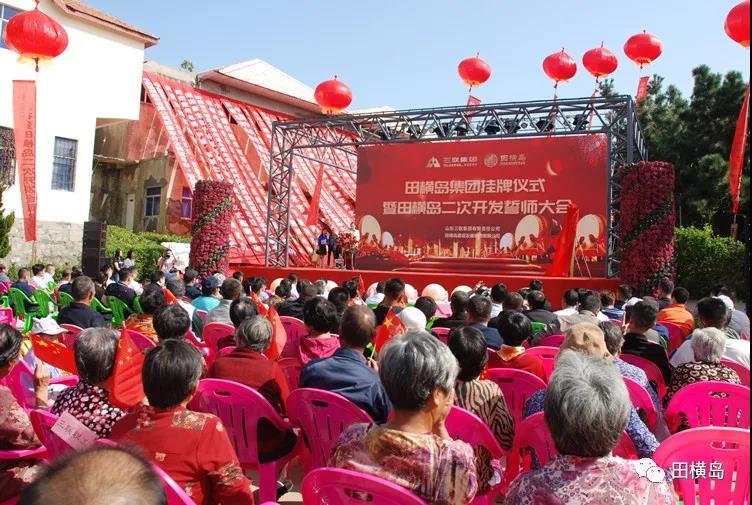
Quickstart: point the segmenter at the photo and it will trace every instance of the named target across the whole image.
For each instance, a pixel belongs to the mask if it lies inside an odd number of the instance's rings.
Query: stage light
[[[418,126],[411,125],[410,127],[409,125],[409,137],[412,139],[419,139],[421,136],[422,129]]]
[[[577,115],[573,118],[574,130],[579,131],[586,129],[587,125],[589,124],[589,120],[587,119],[587,115],[583,113],[584,114]]]
[[[493,119],[485,126],[484,131],[487,135],[495,135],[499,133],[501,129],[497,120]]]
[[[512,120],[506,119],[508,120],[504,120],[504,128],[508,134],[513,134],[517,132],[520,128],[520,124],[518,120]]]
[[[385,128],[381,130],[376,134],[383,140],[389,140],[393,135],[393,131],[391,127],[385,127]]]
[[[454,128],[454,132],[455,131],[457,136],[466,136],[468,129],[467,123],[464,121],[460,123]]]
[[[549,118],[541,118],[536,122],[535,126],[539,132],[545,132],[543,131],[549,132],[554,130],[554,125]]]
[[[443,123],[438,126],[432,130],[435,135],[440,138],[445,138],[451,135],[451,132],[449,127],[449,123]]]

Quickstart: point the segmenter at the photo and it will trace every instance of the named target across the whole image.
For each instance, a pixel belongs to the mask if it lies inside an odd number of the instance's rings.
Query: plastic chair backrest
[[[70,304],[75,302],[74,298],[66,292],[62,291],[58,291],[57,296],[58,306],[60,310],[67,308],[71,305]]]
[[[9,291],[11,284],[11,283],[4,282],[0,282],[0,295],[7,294]]]
[[[34,374],[33,370],[25,360],[19,359],[16,363],[11,371],[6,377],[6,384],[19,405],[28,410],[29,406],[33,406],[34,402],[33,393],[27,390],[24,384],[23,375],[33,378]]]
[[[64,323],[59,325],[60,327],[67,330],[67,333],[60,334],[59,338],[62,343],[67,347],[72,349],[75,341],[78,335],[84,330],[76,325]]]
[[[156,346],[157,345],[152,339],[145,335],[139,332],[134,330],[128,329],[127,332],[134,344],[142,351]]]
[[[307,474],[302,482],[302,491],[303,503],[308,504],[347,505],[370,504],[387,505],[427,505],[427,503],[404,488],[389,481],[374,476],[353,471],[335,468],[319,468]]]
[[[545,347],[549,347],[560,348],[564,341],[566,337],[562,334],[555,334],[546,337],[542,339],[538,345]]]
[[[98,312],[107,314],[108,313],[112,313],[112,309],[109,308],[104,305],[97,297],[93,298],[91,304],[91,308]]]
[[[609,319],[609,321],[613,323],[615,325],[621,328],[623,325],[623,321],[619,319]]]
[[[542,358],[544,370],[547,380],[550,379],[556,364],[556,358],[560,350],[560,347],[551,347],[539,345],[538,346],[534,346],[526,350],[524,353]]]
[[[623,377],[626,386],[629,393],[632,404],[644,418],[646,424],[652,433],[655,431],[658,415],[656,408],[649,394],[644,387],[632,379]]]
[[[116,297],[112,296],[108,296],[108,303],[109,307],[112,311],[113,315],[112,325],[116,328],[120,327],[123,323],[127,315],[133,312],[127,304],[122,300]]]
[[[522,471],[530,470],[532,464],[531,451],[535,456],[541,467],[549,461],[558,454],[553,439],[545,423],[543,412],[538,412],[526,418],[520,423],[515,425],[514,444],[507,458],[507,464],[505,472],[505,482],[509,483]]]
[[[29,417],[37,437],[47,449],[48,455],[50,459],[54,459],[66,453],[74,451],[75,449],[58,436],[52,432],[52,427],[60,417],[45,410],[35,409],[29,412]]]
[[[202,331],[202,335],[206,346],[210,349],[210,353],[215,354],[219,351],[218,344],[220,339],[233,335],[235,332],[235,328],[230,324],[216,322],[212,322],[205,325]]]
[[[750,504],[750,431],[738,428],[704,427],[682,431],[669,437],[661,443],[652,458],[658,466],[664,468],[669,475],[673,474],[673,482],[675,489],[683,496],[683,503],[707,505],[713,500],[715,504]],[[690,472],[690,463],[697,468],[703,463],[706,477],[696,479]],[[677,476],[675,464],[684,471]]]
[[[488,379],[494,381],[501,389],[506,403],[517,425],[522,421],[525,404],[532,394],[539,390],[546,388],[546,384],[540,378],[533,374],[522,370],[514,369],[489,369],[488,374]]]
[[[0,307],[0,324],[9,324],[13,325],[14,321],[14,316],[13,309],[6,307]]]
[[[208,311],[200,309],[196,309],[195,311],[198,316],[202,322],[205,321],[206,318],[208,314]]]
[[[720,363],[730,368],[736,372],[740,379],[741,384],[745,386],[750,387],[750,369],[742,364],[726,358],[722,358]]]
[[[673,433],[679,425],[681,421],[679,413],[683,413],[686,417],[690,428],[713,426],[722,427],[736,427],[750,430],[750,388],[740,385],[717,381],[704,381],[687,385],[678,390],[671,399],[665,413],[665,417],[669,428]]]
[[[133,308],[133,310],[137,313],[143,313],[143,310],[140,303],[140,296],[136,296],[133,300],[132,304]]]
[[[433,327],[430,332],[437,337],[442,343],[447,344],[448,342],[448,337],[451,330],[450,328],[438,327]]]
[[[15,315],[18,317],[19,315],[24,317],[24,327],[23,332],[27,334],[30,330],[32,325],[32,318],[39,314],[38,308],[36,311],[28,312],[26,308],[26,304],[35,305],[35,301],[30,299],[20,290],[16,288],[10,288],[10,297],[12,302]]]
[[[657,321],[668,330],[669,337],[667,347],[667,353],[670,355],[677,349],[680,347],[684,340],[684,333],[680,326],[670,322],[664,321]]]
[[[57,307],[55,303],[52,299],[49,293],[44,290],[38,289],[33,292],[35,301],[38,306],[38,313],[39,317],[48,317],[55,310],[50,308],[51,304],[55,308]]]
[[[289,390],[292,391],[298,388],[299,380],[303,365],[298,357],[281,358],[278,363],[284,374],[287,381]]]
[[[531,324],[532,329],[534,334],[535,334],[542,331],[546,329],[546,324],[541,322],[532,321]]]
[[[285,329],[287,339],[284,347],[280,355],[282,358],[299,356],[300,339],[308,334],[304,322],[294,317],[286,316],[280,316],[280,319]]]
[[[288,397],[285,403],[287,415],[292,422],[302,428],[310,445],[311,457],[308,470],[327,466],[328,461],[331,451],[339,436],[346,428],[355,423],[374,423],[368,414],[346,398],[336,393],[308,388],[301,388],[293,391]]]
[[[162,482],[165,492],[167,500],[167,505],[196,505],[195,503],[179,484],[174,481],[169,475],[156,464],[152,464],[152,468],[159,477]]]
[[[657,387],[658,396],[662,399],[666,395],[667,387],[662,374],[658,366],[651,361],[645,358],[627,353],[620,353],[619,358],[626,362],[636,366],[645,372],[649,381],[654,383]]]

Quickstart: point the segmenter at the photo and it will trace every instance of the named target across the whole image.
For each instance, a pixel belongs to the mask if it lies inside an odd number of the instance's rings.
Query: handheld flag
[[[170,290],[165,287],[164,289],[163,287],[163,292],[165,296],[166,303],[169,304],[178,304],[178,300],[175,296]]]
[[[382,325],[378,329],[374,344],[376,351],[380,352],[384,345],[389,342],[393,338],[407,332],[407,329],[392,307],[387,314]]]
[[[366,288],[364,282],[364,281],[361,275],[359,275],[358,278],[358,292],[359,296],[361,296],[366,293]]]
[[[286,331],[280,317],[277,312],[276,308],[274,306],[270,306],[266,314],[266,316],[272,325],[273,329],[270,348],[265,352],[268,359],[273,360],[280,356],[285,346],[287,340]]]
[[[265,316],[267,315],[269,309],[263,304],[257,294],[253,293],[251,293],[251,298],[255,304],[260,315]]]
[[[555,249],[556,253],[553,262],[546,275],[549,276],[559,276],[566,277],[571,276],[571,268],[574,257],[574,251],[577,228],[577,224],[579,220],[579,209],[574,203],[568,206],[566,219],[556,243]]]
[[[144,356],[140,350],[133,342],[128,333],[127,329],[123,327],[115,356],[115,361],[112,375],[107,381],[105,386],[109,393],[109,402],[116,407],[123,409],[128,409],[141,402],[145,395],[143,389],[141,377],[141,372],[144,360]]]
[[[31,334],[31,341],[35,357],[40,360],[56,368],[63,370],[72,374],[77,374],[77,369],[73,350],[60,343],[39,335]]]

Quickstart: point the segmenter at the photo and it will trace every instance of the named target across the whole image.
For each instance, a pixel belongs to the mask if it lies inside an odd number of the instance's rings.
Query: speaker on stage
[[[100,222],[85,222],[84,225],[82,245],[82,269],[85,275],[94,278],[99,272],[102,266],[108,263],[106,255],[106,223]]]

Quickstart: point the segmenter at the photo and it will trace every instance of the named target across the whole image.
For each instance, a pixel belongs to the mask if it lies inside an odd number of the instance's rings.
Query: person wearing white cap
[[[39,335],[50,340],[58,342],[60,334],[67,333],[66,329],[60,327],[56,321],[51,317],[34,318],[31,330],[31,335]],[[34,353],[33,346],[24,357],[24,361],[33,369],[38,361],[43,364],[49,373],[50,378],[60,377],[66,375],[62,370],[36,359]]]
[[[427,323],[426,317],[424,313],[415,307],[406,307],[399,312],[398,316],[407,329],[407,331],[424,331]]]

